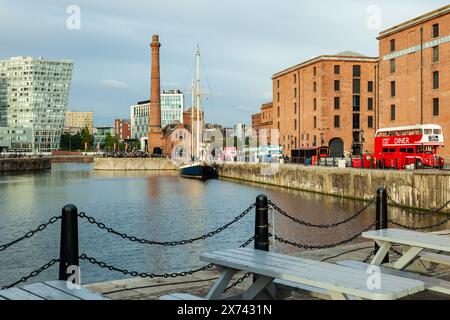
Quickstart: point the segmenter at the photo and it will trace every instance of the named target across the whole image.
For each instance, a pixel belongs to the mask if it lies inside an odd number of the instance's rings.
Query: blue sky
[[[161,83],[163,89],[180,89],[186,92],[186,101],[190,101],[191,79],[194,75],[195,47],[199,43],[202,56],[202,90],[207,94],[203,99],[207,121],[220,123],[228,126],[238,122],[250,123],[250,114],[257,112],[261,103],[271,101],[272,89],[271,76],[278,71],[306,59],[323,54],[331,54],[347,50],[355,51],[371,56],[377,56],[378,50],[376,35],[382,30],[448,4],[444,1],[343,0],[339,1],[249,0],[139,0],[117,1],[95,0],[88,1],[64,0],[0,0],[0,59],[16,56],[30,56],[74,60],[74,70],[68,110],[94,110],[94,125],[113,125],[113,118],[129,118],[129,105],[148,98],[150,82],[150,43],[152,34],[159,33],[161,44]],[[70,15],[66,11],[71,4],[81,9],[81,29],[72,31],[65,26]],[[380,12],[379,26],[370,23],[374,8]]]

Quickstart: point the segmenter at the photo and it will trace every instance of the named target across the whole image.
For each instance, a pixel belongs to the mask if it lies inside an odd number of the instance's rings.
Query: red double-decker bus
[[[444,165],[444,159],[438,155],[438,148],[444,146],[444,141],[442,129],[439,125],[429,124],[425,125],[418,125],[381,129],[376,132],[375,141],[375,152],[373,156],[375,162],[379,168],[391,168],[402,169],[409,165],[414,165],[415,168],[419,169],[427,167],[441,169]]]

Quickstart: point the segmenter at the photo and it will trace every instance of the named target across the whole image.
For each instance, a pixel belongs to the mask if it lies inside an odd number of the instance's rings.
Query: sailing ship
[[[204,180],[218,177],[217,174],[216,168],[206,162],[203,148],[200,139],[200,133],[203,128],[200,128],[200,99],[200,51],[197,45],[196,58],[196,75],[195,96],[194,93],[194,80],[192,84],[192,96],[191,119],[191,159],[192,163],[184,166],[180,167],[180,177],[191,178]],[[195,139],[194,136],[194,121],[196,126],[195,135]],[[195,117],[194,114],[194,104],[195,106]]]

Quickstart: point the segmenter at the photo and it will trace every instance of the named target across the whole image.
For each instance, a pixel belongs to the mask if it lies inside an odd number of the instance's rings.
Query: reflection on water
[[[251,184],[214,180],[204,182],[180,178],[176,172],[141,172],[93,171],[91,164],[63,164],[53,164],[52,171],[42,172],[0,175],[0,244],[11,241],[55,215],[59,215],[64,204],[72,203],[96,219],[125,233],[152,240],[165,241],[187,239],[213,230],[231,220],[253,203],[257,195],[263,193],[291,215],[313,223],[331,223],[348,217],[362,207],[364,203],[309,193]],[[94,227],[85,220],[80,220],[80,251],[116,266],[144,272],[168,272],[181,271],[202,265],[198,258],[201,251],[230,247],[237,247],[254,233],[254,211],[237,223],[215,237],[183,247],[149,246],[133,243]],[[59,224],[55,224],[36,236],[0,253],[0,286],[8,284],[59,255]],[[323,244],[342,240],[363,229],[374,221],[374,207],[353,222],[332,230],[307,228],[293,223],[280,215],[275,215],[275,232],[287,239],[308,244]],[[124,278],[122,274],[107,272],[82,261],[82,281],[86,283]],[[392,209],[389,213],[402,223],[427,225],[440,221],[438,216],[413,217]],[[57,278],[57,269],[56,265],[32,281],[42,281]],[[282,252],[291,253],[298,249],[277,243],[275,249]]]

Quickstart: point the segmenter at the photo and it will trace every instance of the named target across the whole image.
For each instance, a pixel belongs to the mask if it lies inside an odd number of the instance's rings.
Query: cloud
[[[130,87],[125,82],[117,80],[111,79],[106,79],[102,80],[102,85],[109,88],[118,89],[130,89]]]

